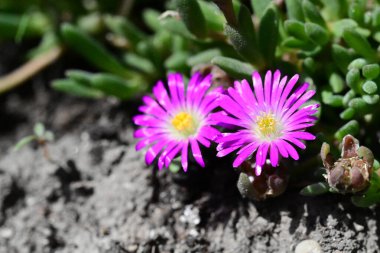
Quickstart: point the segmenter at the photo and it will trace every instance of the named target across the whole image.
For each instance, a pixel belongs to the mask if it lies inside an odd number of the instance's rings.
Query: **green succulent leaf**
[[[267,8],[261,19],[259,30],[259,48],[262,55],[265,60],[270,67],[274,60],[278,37],[278,19],[277,14],[274,8],[270,7],[271,8]]]
[[[207,31],[206,20],[197,0],[176,0],[176,6],[181,17],[188,30],[193,34],[199,38],[205,38],[207,35]]]
[[[363,95],[362,98],[367,104],[372,105],[377,104],[379,101],[379,95],[377,94],[373,95]]]
[[[343,105],[343,96],[338,95],[334,95],[332,92],[326,91],[322,91],[322,99],[323,103],[324,103],[328,105],[335,107],[342,107]]]
[[[350,108],[346,108],[343,112],[340,113],[340,118],[344,120],[351,120],[355,115],[355,109],[348,107]]]
[[[372,94],[376,93],[378,88],[377,89],[377,84],[374,82],[369,80],[364,83],[362,87],[363,91],[367,93],[368,94]]]
[[[343,33],[343,37],[346,43],[351,47],[359,54],[365,58],[371,61],[375,61],[377,58],[377,53],[371,46],[365,37],[353,29],[346,29]]]
[[[350,89],[352,90],[350,90],[344,95],[343,100],[343,104],[344,106],[348,106],[349,102],[354,98],[356,94],[354,90]]]
[[[329,191],[329,187],[328,183],[324,182],[320,182],[318,183],[312,184],[305,187],[300,191],[300,194],[304,196],[316,196],[330,192]]]
[[[61,28],[62,35],[64,39],[71,48],[81,55],[90,62],[97,67],[101,69],[124,77],[128,77],[129,75],[128,71],[115,59],[113,55],[106,50],[103,46],[94,39],[87,34],[82,31],[78,28],[70,24],[64,24]]]
[[[285,0],[286,7],[288,16],[288,18],[293,20],[304,21],[304,16],[302,6],[302,0]]]
[[[332,49],[332,57],[335,63],[343,73],[346,73],[347,67],[353,59],[355,54],[348,49],[341,46],[337,44],[333,44]]]
[[[130,44],[135,47],[139,42],[140,41],[146,39],[147,37],[144,33],[131,22],[127,19],[123,17],[117,16],[113,16],[109,15],[105,17],[105,23],[108,28],[114,33],[127,39]]]
[[[285,29],[289,35],[293,36],[298,39],[301,40],[307,40],[308,38],[308,37],[305,31],[305,24],[302,22],[295,20],[287,20],[284,22],[285,28]]]
[[[343,91],[345,87],[345,84],[343,79],[340,75],[336,73],[332,73],[329,78],[329,83],[334,93],[339,93]]]
[[[314,42],[315,44],[323,46],[324,45],[327,43],[329,38],[327,30],[321,26],[317,24],[311,23],[306,23],[305,26],[305,32],[310,40]]]
[[[104,73],[99,74],[95,74],[92,78],[92,86],[100,91],[105,94],[116,97],[120,99],[125,100],[133,98],[137,96],[146,89],[146,84],[140,79],[136,80],[130,79],[131,80],[126,80],[115,75]]]
[[[351,120],[341,127],[335,134],[335,138],[339,140],[342,140],[345,135],[350,134],[354,136],[359,132],[359,123],[355,120]]]
[[[60,79],[62,80],[57,80],[53,81],[52,86],[55,89],[75,96],[91,98],[98,99],[103,97],[104,95],[102,92],[97,89],[84,85],[74,80],[70,79]]]
[[[354,98],[349,102],[348,106],[354,109],[361,114],[363,114],[368,113],[370,109],[368,105],[363,98],[359,97],[355,98]]]
[[[360,77],[360,73],[358,69],[354,68],[355,69],[351,69],[348,73],[347,71],[346,80],[347,85],[355,91],[355,92],[360,93],[360,81],[361,83]]]
[[[152,31],[156,31],[156,32],[162,29],[162,28],[160,25],[159,19],[160,13],[157,11],[153,9],[145,9],[143,12],[143,18],[144,22]]]
[[[90,86],[91,84],[91,78],[93,74],[89,72],[81,70],[67,70],[65,74],[68,78],[73,80],[83,85]]]
[[[162,28],[166,30],[179,35],[187,39],[193,40],[197,40],[197,39],[187,28],[183,21],[174,19],[175,18],[167,18],[160,20],[160,21]]]
[[[372,205],[376,204],[380,202],[380,177],[378,176],[376,172],[373,172],[371,178],[370,185],[366,192],[360,195],[356,195],[351,197],[351,199],[352,203],[359,207],[368,207]]]
[[[226,20],[222,12],[217,8],[215,4],[209,2],[203,1],[198,1],[198,5],[199,4],[204,17],[205,17],[206,23],[208,30],[216,32],[223,32],[224,28],[224,24],[226,23]]]
[[[349,71],[350,70],[353,69],[357,69],[359,70],[363,68],[368,62],[363,58],[356,58],[358,59],[354,59],[348,66]]]
[[[223,69],[225,71],[230,75],[235,78],[242,79],[249,79],[255,70],[252,66],[252,65],[246,63],[235,59],[221,56],[216,56],[211,62],[211,63],[216,65]]]
[[[173,54],[165,60],[164,65],[166,68],[172,71],[179,71],[184,72],[187,68],[187,59],[189,58],[189,54],[190,53],[182,51],[184,52],[177,52]]]
[[[343,33],[345,29],[353,29],[358,27],[358,23],[351,19],[342,19],[337,21],[332,24],[332,31],[336,37],[340,37],[339,38],[343,36]]]
[[[251,4],[254,11],[254,14],[260,19],[261,19],[269,5],[271,4],[273,0],[251,0]]]
[[[124,56],[124,60],[127,65],[139,71],[149,75],[154,75],[157,70],[156,69],[154,65],[150,60],[140,56],[137,54],[130,52]]]
[[[188,60],[187,58],[187,64],[190,66],[195,66],[200,64],[204,64],[211,63],[211,61],[214,57],[223,55],[220,49],[209,49],[201,52],[192,56],[189,56]]]
[[[236,51],[244,58],[249,62],[254,63],[260,60],[260,56],[257,47],[255,31],[253,25],[250,12],[244,5],[241,5],[238,16],[238,25],[237,27],[231,24],[226,24],[225,31],[226,35],[227,35]]]
[[[322,27],[326,27],[326,24],[323,18],[320,13],[320,10],[309,0],[303,0],[302,2],[302,6],[303,12],[307,21],[317,24]]]
[[[364,77],[368,80],[372,80],[378,77],[380,73],[380,68],[379,64],[370,64],[363,66],[362,71]]]
[[[352,0],[350,3],[349,7],[349,11],[348,14],[350,18],[356,21],[360,24],[364,23],[364,16],[366,9],[367,0]]]

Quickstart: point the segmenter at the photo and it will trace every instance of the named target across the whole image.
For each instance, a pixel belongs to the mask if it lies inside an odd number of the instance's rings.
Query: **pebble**
[[[322,250],[320,246],[316,241],[309,239],[307,240],[302,241],[296,246],[295,251],[295,253],[322,253]]]
[[[13,230],[9,228],[4,228],[0,230],[0,237],[7,239],[11,238],[13,235]]]

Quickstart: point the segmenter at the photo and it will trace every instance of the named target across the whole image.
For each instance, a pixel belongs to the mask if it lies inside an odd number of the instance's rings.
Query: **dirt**
[[[254,202],[242,198],[235,187],[238,173],[228,166],[229,158],[216,160],[211,151],[206,168],[191,167],[188,173],[174,173],[167,170],[159,171],[145,166],[143,152],[135,152],[131,117],[136,111],[137,102],[121,103],[114,100],[91,101],[69,97],[51,90],[47,81],[53,76],[63,74],[59,63],[55,67],[38,76],[24,86],[0,98],[0,252],[8,253],[45,252],[94,252],[115,253],[136,252],[140,253],[177,252],[293,252],[297,244],[304,239],[312,239],[318,242],[324,252],[379,252],[379,221],[380,209],[376,207],[365,209],[354,207],[346,196],[328,195],[312,198],[301,197],[298,193],[299,189],[289,189],[283,196],[263,202]],[[29,145],[18,152],[12,151],[12,145],[23,136],[31,133],[34,122],[42,122],[56,134],[56,141],[47,146],[52,161],[48,161],[36,145]],[[0,66],[0,70],[4,73],[6,68]]]

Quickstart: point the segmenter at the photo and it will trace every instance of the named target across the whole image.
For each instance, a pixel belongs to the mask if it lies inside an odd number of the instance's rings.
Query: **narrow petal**
[[[141,138],[148,137],[154,135],[165,133],[167,133],[166,129],[158,128],[140,128],[135,131],[133,135],[134,138]]]
[[[258,104],[256,99],[253,93],[249,83],[244,79],[241,83],[242,90],[242,94],[241,94],[246,102],[255,107],[257,107]]]
[[[276,70],[273,75],[273,81],[272,85],[271,96],[270,103],[272,108],[274,108],[274,105],[279,101],[276,101],[276,95],[278,90],[281,77],[281,72],[278,70]]]
[[[228,114],[222,110],[221,112],[211,113],[208,118],[207,122],[214,125],[227,124],[234,125],[242,127],[248,127],[247,124],[245,124],[239,120],[231,117],[226,115]]]
[[[290,108],[304,93],[307,89],[308,89],[309,85],[308,83],[304,83],[304,84],[297,88],[293,93],[286,101],[283,107],[285,109]]]
[[[190,142],[193,155],[194,158],[199,165],[203,167],[205,166],[201,152],[198,144],[196,140],[195,139],[191,139]]]
[[[168,141],[160,141],[162,142],[158,142],[147,150],[145,157],[146,164],[149,165],[150,165],[157,156],[164,146],[166,146],[167,142]]]
[[[298,76],[297,74],[293,76],[285,86],[285,88],[282,94],[281,94],[277,109],[278,110],[282,110],[283,106],[285,102],[288,97],[289,94],[297,82],[299,78],[299,74]]]
[[[306,147],[306,145],[302,142],[293,136],[289,134],[282,137],[282,138],[287,141],[291,143],[292,143],[298,147],[302,149],[305,149]]]
[[[179,103],[178,87],[177,80],[177,74],[173,73],[169,74],[168,75],[168,84],[171,97],[171,101],[173,105],[173,106],[177,107]]]
[[[221,133],[218,130],[211,126],[204,126],[199,130],[199,134],[200,134],[205,137],[212,141],[215,141],[216,138],[220,136]]]
[[[165,159],[168,153],[174,149],[178,144],[178,142],[176,141],[170,141],[167,146],[160,155],[158,161],[158,167],[160,171],[162,169],[164,165]]]
[[[272,90],[272,73],[271,71],[267,71],[265,77],[264,86],[265,98],[265,102],[268,106],[270,103],[271,96]]]
[[[135,147],[136,151],[138,151],[147,146],[155,142],[157,142],[161,141],[165,139],[165,134],[156,134],[158,135],[153,135],[143,139],[137,142]]]
[[[272,145],[276,145],[276,146],[280,153],[282,157],[287,158],[288,158],[289,155],[281,140],[278,140],[274,142],[273,141]]]
[[[277,145],[272,144],[270,147],[270,161],[272,166],[276,167],[278,164],[279,157],[278,154],[278,150],[276,146]]]
[[[163,118],[167,116],[167,114],[161,107],[157,106],[141,106],[137,109],[140,111],[146,114],[151,115],[157,118]]]
[[[184,171],[186,172],[188,168],[188,141],[184,142],[184,143],[182,147],[181,156],[181,164]]]
[[[238,155],[234,161],[233,163],[233,167],[235,167],[235,168],[239,166],[251,155],[255,152],[258,146],[258,144],[256,143],[251,143],[240,150]]]
[[[307,92],[298,99],[290,108],[284,115],[283,118],[286,119],[298,109],[299,109],[299,107],[311,98],[315,94],[315,90],[310,90]]]
[[[152,127],[160,127],[160,125],[164,122],[163,119],[159,119],[148,115],[138,115],[133,118],[134,124],[141,126]]]
[[[165,157],[165,167],[169,167],[170,164],[174,157],[178,154],[181,149],[182,149],[183,143],[178,143],[178,145],[169,152]]]
[[[286,85],[287,81],[287,76],[284,76],[280,81],[280,82],[276,90],[272,96],[272,106],[277,109],[278,107],[279,102],[283,91]]]
[[[253,85],[257,101],[260,104],[264,104],[264,98],[263,89],[262,80],[259,73],[258,72],[254,72],[252,79],[253,81]]]
[[[304,140],[315,140],[316,137],[312,134],[307,132],[302,132],[298,131],[300,132],[292,132],[291,135],[294,135],[296,138]]]
[[[233,146],[226,148],[222,149],[217,153],[217,157],[223,157],[227,155],[241,147],[240,145],[235,145],[237,146]]]
[[[209,141],[201,135],[198,135],[196,139],[204,146],[208,148],[210,147],[211,143],[210,141]]]
[[[267,154],[269,146],[270,145],[266,143],[262,143],[259,147],[257,152],[256,155],[256,161],[257,165],[261,166],[265,164]]]
[[[166,111],[171,111],[173,107],[163,83],[160,80],[153,88],[153,92],[157,100],[163,108],[165,108]]]
[[[291,145],[287,142],[286,141],[282,141],[283,144],[285,148],[289,154],[294,160],[298,160],[299,158],[299,156],[297,152],[292,145]]]

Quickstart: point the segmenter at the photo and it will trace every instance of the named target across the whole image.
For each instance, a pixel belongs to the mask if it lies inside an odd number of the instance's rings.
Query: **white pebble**
[[[320,246],[316,241],[309,239],[310,240],[306,240],[302,241],[296,246],[295,253],[322,253],[322,250]]]

